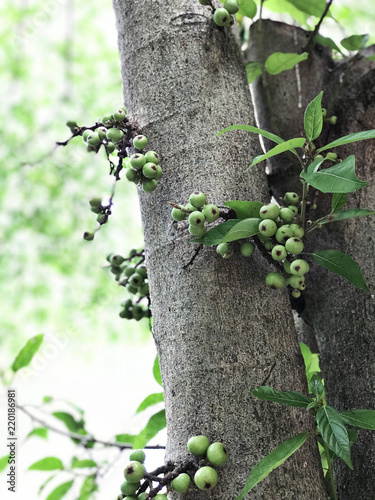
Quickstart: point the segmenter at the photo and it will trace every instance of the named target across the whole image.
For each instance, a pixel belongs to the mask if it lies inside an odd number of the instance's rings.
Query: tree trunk
[[[284,440],[297,433],[311,429],[312,423],[306,412],[256,400],[249,392],[265,381],[276,389],[306,391],[303,365],[298,346],[287,294],[267,290],[263,281],[270,268],[259,255],[248,261],[237,252],[231,260],[223,260],[214,249],[191,244],[186,224],[171,221],[169,201],[186,204],[190,193],[197,189],[206,193],[209,202],[220,205],[232,199],[269,201],[266,176],[261,167],[245,173],[250,159],[260,151],[257,137],[241,132],[215,137],[218,131],[231,124],[254,122],[251,100],[239,47],[234,30],[216,28],[209,9],[192,0],[159,1],[155,0],[114,0],[118,28],[125,104],[148,138],[150,147],[161,153],[163,175],[154,193],[140,195],[154,324],[154,336],[160,361],[165,395],[168,437],[166,458],[178,462],[187,457],[187,441],[191,435],[206,434],[210,440],[224,442],[229,451],[229,462],[219,472],[219,485],[209,493],[194,491],[186,495],[186,499],[234,499],[242,488],[253,465]],[[308,444],[250,494],[250,498],[315,500],[326,498],[316,446],[310,438]]]
[[[358,289],[344,279],[315,264],[307,279],[306,308],[302,317],[315,334],[320,351],[322,368],[327,390],[328,403],[339,410],[355,408],[374,408],[375,366],[375,319],[374,296]],[[339,118],[336,126],[325,125],[322,135],[317,142],[318,147],[347,134],[375,128],[374,86],[375,64],[358,55],[346,62],[334,63],[327,50],[317,44],[307,60],[294,69],[275,76],[267,75],[258,79],[253,88],[259,126],[276,132],[286,139],[303,135],[303,112],[306,106],[320,91],[324,89],[323,106],[328,109],[328,116],[335,115]],[[368,285],[372,290],[375,282],[374,253],[375,218],[367,217],[328,224],[320,231],[313,232],[308,240],[307,251],[334,248],[348,254],[359,264]],[[337,461],[336,466],[339,500],[349,500],[356,498],[369,500],[374,498],[373,487],[375,480],[375,434],[369,431],[359,431],[359,439],[352,449],[354,471],[350,471],[342,461]],[[259,37],[259,30],[254,30],[248,54],[250,60],[263,60],[276,50],[287,52],[299,52],[306,43],[306,33],[300,29],[269,21],[262,24],[263,36]],[[373,159],[375,151],[375,141],[364,141],[335,149],[342,160],[350,154],[356,155],[356,171],[360,179],[373,180]],[[289,190],[301,189],[297,176],[289,183],[288,177],[296,171],[287,157],[282,158],[278,156],[270,162],[270,188],[276,197]],[[365,189],[349,195],[347,207],[374,208],[375,192],[373,183]],[[310,211],[311,217],[316,218],[325,214],[330,210],[330,196],[312,190],[313,200],[318,206],[316,213]],[[282,39],[282,48],[278,43]],[[258,44],[261,37],[263,44]],[[298,74],[299,83],[295,82]]]

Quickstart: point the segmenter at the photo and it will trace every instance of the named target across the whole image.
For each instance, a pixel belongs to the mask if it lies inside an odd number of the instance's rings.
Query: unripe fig
[[[136,271],[134,267],[133,266],[129,266],[127,267],[123,270],[123,274],[127,277],[129,277],[133,275]]]
[[[144,476],[145,470],[144,465],[137,461],[131,461],[126,467],[124,471],[124,475],[126,480],[131,483],[136,483],[140,481]]]
[[[85,143],[86,141],[87,143],[87,139],[93,132],[93,130],[89,129],[87,129],[83,132],[82,137]]]
[[[138,135],[133,139],[133,143],[134,147],[140,150],[146,147],[147,145],[148,140],[147,139],[144,135]]]
[[[142,276],[136,272],[129,278],[129,283],[134,287],[139,287],[143,284],[144,280],[143,276]]]
[[[97,197],[89,200],[89,205],[90,203],[91,208],[100,208],[101,210],[102,204],[101,206],[102,200],[102,199]]]
[[[84,232],[83,237],[84,240],[88,241],[92,241],[94,238],[94,236],[95,234],[91,232]]]
[[[130,166],[137,170],[141,170],[146,163],[146,158],[143,154],[139,153],[136,153],[130,157]]]
[[[215,10],[214,17],[214,21],[216,25],[221,27],[224,26],[228,25],[228,24],[230,20],[230,15],[228,11],[224,8],[218,8]]]
[[[125,480],[121,485],[121,488],[120,488],[123,495],[134,495],[137,490],[140,486],[140,482],[134,482],[132,483]]]
[[[202,225],[201,225],[195,226],[189,225],[189,229],[188,227],[189,232],[192,236],[199,237],[205,236],[203,235],[206,234],[206,229],[203,223]]]
[[[138,291],[140,296],[145,296],[149,295],[149,287],[148,283],[144,283],[141,287],[139,287]]]
[[[136,499],[137,500],[147,500],[147,493],[143,492],[137,496]]]
[[[142,308],[142,306],[138,304],[134,304],[132,311],[132,317],[137,321],[141,320],[144,316],[143,306]]]
[[[284,270],[289,274],[291,274],[290,267],[291,263],[287,260],[285,260],[283,264]]]
[[[262,236],[269,237],[273,236],[276,233],[277,229],[277,225],[275,221],[271,219],[264,219],[259,225],[259,231]]]
[[[207,437],[203,435],[196,435],[198,436],[194,436],[189,439],[187,445],[189,452],[196,456],[201,457],[205,455],[207,450],[209,446],[209,441]]]
[[[302,241],[298,238],[294,237],[293,238],[289,238],[285,243],[285,247],[288,252],[295,255],[299,254],[303,251],[304,245]]]
[[[298,210],[297,206],[291,205],[290,204],[287,208],[293,212],[295,216],[296,215],[298,214]]]
[[[154,151],[147,151],[145,155],[147,163],[148,162],[150,162],[156,164],[156,165],[159,164],[160,160],[160,158],[158,154]]]
[[[197,207],[194,206],[190,203],[189,203],[183,207],[187,210],[189,210],[193,212],[197,210]]]
[[[126,119],[126,114],[123,109],[120,109],[113,114],[114,118],[117,122],[121,122]]]
[[[134,450],[130,453],[129,458],[132,461],[137,461],[141,463],[144,463],[146,457],[144,451],[140,449],[135,449],[137,450]]]
[[[267,251],[271,251],[274,245],[271,239],[270,238],[266,238],[263,242],[264,247]]]
[[[196,191],[190,195],[189,199],[189,203],[194,206],[194,207],[199,209],[200,208],[205,204],[206,204],[206,196],[201,192]]]
[[[101,142],[101,140],[98,133],[94,132],[92,132],[87,138],[87,142],[91,147],[95,147],[99,145]]]
[[[155,180],[159,180],[162,174],[162,169],[158,163],[156,166],[157,172],[155,178]]]
[[[209,0],[198,0],[201,5],[207,5],[209,4]]]
[[[307,262],[305,260],[301,259],[297,259],[292,262],[290,268],[291,272],[293,275],[302,276],[306,274],[309,270],[309,266]]]
[[[189,224],[192,226],[200,226],[204,225],[205,219],[205,217],[203,213],[199,211],[193,211],[188,217]]]
[[[190,484],[190,477],[189,475],[185,473],[181,473],[174,479],[172,481],[171,485],[174,490],[178,493],[182,494],[187,492],[189,488]]]
[[[226,0],[225,4],[224,2],[224,7],[229,13],[230,14],[236,14],[238,11],[239,10],[239,6],[237,0]]]
[[[107,129],[104,127],[99,127],[95,130],[101,140],[105,140],[106,139],[106,135]]]
[[[220,212],[217,206],[213,204],[208,204],[203,207],[202,212],[203,213],[205,217],[207,222],[213,222],[217,220],[220,214]]]
[[[147,270],[146,266],[142,265],[142,266],[137,267],[137,273],[141,275],[143,278],[147,278]]]
[[[280,208],[276,204],[272,203],[269,203],[269,204],[262,206],[259,213],[261,219],[269,219],[276,220],[278,217],[280,212]]]
[[[230,247],[229,244],[230,243],[221,243],[217,246],[216,251],[217,253],[223,257],[228,251]]]
[[[327,109],[323,108],[322,109],[322,115],[323,119],[327,117]]]
[[[279,214],[280,219],[287,223],[292,222],[295,216],[295,215],[293,211],[288,208],[285,207],[280,209],[280,216]]]
[[[161,493],[157,494],[154,498],[156,500],[167,500],[167,496],[164,494],[159,494]]]
[[[122,139],[124,135],[124,133],[120,130],[116,128],[110,128],[107,132],[106,136],[108,140],[109,140],[116,144],[119,143]]]
[[[104,224],[106,220],[106,215],[105,215],[101,213],[100,212],[97,216],[97,219],[96,219],[99,224]]]
[[[298,238],[301,239],[304,235],[304,230],[302,227],[297,224],[290,224],[289,227],[293,232],[293,236]]]
[[[305,280],[305,277],[303,276],[292,275],[288,280],[288,283],[292,288],[297,289],[304,284]]]
[[[284,287],[286,283],[284,278],[281,274],[276,272],[271,272],[273,273],[269,273],[266,277],[266,285],[274,289],[280,289]]]
[[[108,154],[112,154],[115,150],[116,149],[115,145],[111,142],[110,142],[106,145],[106,149],[108,153]]]
[[[109,122],[113,121],[113,119],[111,115],[106,115],[101,119],[103,120],[101,120],[103,124],[109,123]]]
[[[299,201],[299,197],[297,193],[293,192],[287,192],[286,194],[285,192],[284,200],[287,204],[292,205],[297,205],[297,204]]]
[[[138,172],[132,168],[127,168],[126,171],[125,176],[127,180],[131,182],[135,182],[136,184],[138,176]]]
[[[153,179],[157,176],[157,166],[153,163],[147,163],[143,166],[142,171],[143,174],[146,178]]]
[[[218,477],[216,472],[213,468],[208,466],[204,466],[197,470],[194,476],[194,481],[197,487],[202,490],[207,490],[211,489],[216,486],[218,481]]]
[[[184,220],[188,217],[188,213],[181,210],[177,208],[173,208],[171,213],[172,217],[175,221],[180,221]]]
[[[133,286],[132,286],[129,282],[126,286],[127,291],[131,294],[134,295],[138,292],[138,288]]]
[[[298,290],[293,290],[291,294],[294,298],[299,298],[301,296],[301,292]]]
[[[142,187],[143,191],[148,193],[151,192],[156,189],[157,185],[157,181],[154,179],[150,179],[142,182]]]
[[[245,242],[241,244],[240,251],[243,256],[247,257],[251,257],[254,252],[255,248],[255,246],[253,243],[249,242]]]
[[[277,261],[281,261],[285,259],[287,255],[287,251],[285,247],[282,245],[275,245],[272,250],[271,254],[273,259]]]
[[[207,450],[206,455],[208,460],[212,465],[217,466],[221,466],[225,464],[227,462],[228,458],[227,452],[224,446],[221,442],[215,442],[210,445]]]
[[[110,262],[113,267],[117,267],[121,266],[121,264],[126,260],[120,255],[113,255]]]
[[[282,244],[286,244],[285,243],[289,238],[293,237],[293,232],[288,225],[284,225],[277,229],[275,237],[278,242]]]
[[[337,116],[334,115],[329,118],[329,123],[332,125],[336,125],[337,123]]]

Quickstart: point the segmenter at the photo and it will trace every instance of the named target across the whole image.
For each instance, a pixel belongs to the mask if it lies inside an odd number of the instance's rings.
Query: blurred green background
[[[135,417],[136,407],[148,393],[161,391],[151,375],[155,352],[146,319],[138,323],[119,319],[120,302],[127,296],[105,267],[105,256],[111,252],[124,254],[134,247],[141,248],[143,244],[136,188],[125,180],[118,182],[112,216],[92,243],[82,240],[82,232],[96,228],[95,216],[89,209],[88,200],[94,196],[109,196],[113,183],[104,154],[88,154],[80,138],[52,152],[55,142],[67,139],[71,133],[65,125],[67,120],[76,120],[79,125],[89,125],[122,105],[122,90],[114,15],[110,0],[4,0],[0,7],[0,120],[0,201],[1,211],[0,234],[0,311],[0,370],[6,370],[27,339],[40,333],[45,333],[45,342],[33,368],[16,376],[13,385],[17,388],[19,404],[40,404],[45,395],[74,402],[85,410],[88,428],[99,437],[110,440],[116,433],[140,431],[154,410]],[[36,493],[45,476],[37,472],[26,472],[32,462],[49,455],[61,453],[61,459],[72,457],[76,447],[64,437],[51,435],[48,441],[33,437],[20,448],[18,472],[19,478],[17,495],[36,497]],[[339,24],[330,18],[323,26],[322,34],[338,40],[352,34],[375,33],[375,3],[368,0],[334,2],[333,12]],[[102,488],[97,498],[108,498],[117,494],[123,465],[121,461],[102,479]],[[28,418],[19,415],[19,436],[25,436],[32,427]],[[287,0],[267,0],[264,4],[282,12]],[[293,18],[265,10],[265,17],[294,22]],[[299,20],[312,29],[316,20],[302,16]],[[5,454],[5,440],[0,443],[0,457]],[[60,409],[67,403],[57,401],[53,409]],[[163,434],[154,441],[161,443],[166,439]],[[0,435],[6,435],[6,428],[0,428]]]

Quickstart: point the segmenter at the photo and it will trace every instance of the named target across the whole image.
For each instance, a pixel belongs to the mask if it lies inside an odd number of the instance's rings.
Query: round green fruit
[[[141,320],[144,316],[144,311],[142,306],[138,304],[136,304],[133,306],[132,313],[132,317],[137,321]]]
[[[217,485],[218,479],[217,472],[213,468],[208,466],[204,466],[197,471],[194,476],[194,481],[197,487],[201,490],[207,490],[211,489]]]
[[[301,296],[301,292],[298,290],[293,290],[291,294],[294,298],[299,298]]]
[[[182,221],[186,219],[188,215],[188,213],[181,210],[177,208],[173,208],[171,213],[172,217],[175,221]]]
[[[203,223],[203,225],[195,226],[189,225],[189,229],[188,227],[189,232],[192,236],[199,237],[205,236],[203,235],[206,234],[206,229],[204,225]]]
[[[303,242],[298,238],[294,237],[293,238],[289,238],[285,243],[285,247],[288,252],[295,255],[302,253],[304,246]]]
[[[305,277],[303,276],[293,275],[288,279],[288,283],[292,288],[296,289],[300,289],[298,288],[303,285],[305,281]]]
[[[113,116],[116,121],[121,122],[126,119],[126,114],[123,109],[119,109],[119,110],[115,112]]]
[[[141,170],[146,163],[147,162],[146,158],[143,154],[139,153],[135,153],[137,154],[133,154],[130,159],[130,166],[137,170]]]
[[[251,257],[254,252],[255,248],[255,246],[253,243],[249,242],[245,242],[241,244],[240,251],[243,256],[247,257]]]
[[[150,162],[144,165],[142,169],[142,172],[145,177],[149,179],[154,179],[157,175],[157,167],[154,163],[150,163]]]
[[[133,139],[133,143],[134,147],[140,150],[141,150],[146,147],[148,142],[147,138],[143,135],[138,135]]]
[[[92,132],[89,136],[88,134],[87,141],[88,145],[94,147],[98,146],[101,142],[101,140],[98,133],[94,132]]]
[[[91,208],[100,208],[101,210],[102,204],[101,206],[102,200],[101,198],[93,198],[89,200],[89,205],[90,203]]]
[[[189,475],[185,473],[181,473],[174,479],[172,481],[171,485],[174,490],[178,493],[182,494],[187,492],[189,488],[190,484],[190,477]]]
[[[151,192],[156,189],[157,185],[157,181],[154,179],[150,179],[142,182],[142,187],[143,191],[148,193]]]
[[[203,435],[197,435],[199,436],[194,436],[189,439],[187,445],[189,452],[196,456],[201,457],[205,455],[207,450],[209,446],[209,441],[207,437]]]
[[[230,15],[228,11],[224,8],[219,8],[215,10],[214,17],[214,21],[216,25],[222,27],[222,26],[226,26],[229,24],[230,20]]]
[[[145,469],[144,465],[137,461],[131,461],[126,467],[124,471],[124,476],[126,480],[130,483],[136,483],[138,482],[144,477]]]
[[[277,261],[281,261],[285,259],[287,256],[287,251],[285,246],[281,245],[275,245],[272,250],[271,254],[273,259]]]
[[[306,274],[309,270],[309,266],[308,264],[305,260],[301,259],[296,259],[298,260],[295,260],[291,263],[290,270],[293,275],[302,276]]]
[[[209,4],[209,0],[198,0],[201,5],[207,5]]]
[[[187,210],[190,210],[192,212],[196,211],[198,209],[190,203],[189,203],[183,207]]]
[[[220,214],[220,212],[217,206],[213,204],[208,204],[203,207],[202,212],[205,217],[207,222],[213,222],[217,220]]]
[[[120,488],[123,495],[134,495],[140,485],[140,483],[139,481],[132,483],[125,480],[121,485],[121,488]]]
[[[108,140],[109,140],[116,144],[119,143],[122,139],[124,135],[124,133],[120,130],[116,128],[110,128],[107,132],[106,136]]]
[[[275,220],[279,217],[280,210],[279,206],[273,203],[269,203],[269,204],[262,206],[259,213],[261,219],[270,219]]]
[[[141,296],[145,296],[149,295],[149,285],[148,283],[144,283],[139,289],[138,291]]]
[[[137,496],[136,499],[137,500],[147,500],[147,493],[143,492]]]
[[[290,267],[291,263],[287,260],[285,260],[283,264],[284,270],[289,274],[291,274]]]
[[[154,151],[148,151],[145,155],[147,163],[148,162],[150,162],[156,164],[156,165],[159,164],[160,160],[160,158],[158,154]]]
[[[94,238],[94,236],[95,234],[91,232],[84,232],[83,237],[84,240],[88,241],[92,241]]]
[[[157,171],[157,173],[155,177],[155,180],[159,180],[162,174],[162,169],[159,164],[156,165]]]
[[[292,205],[297,205],[299,198],[298,194],[294,192],[287,192],[286,194],[285,192],[284,200],[287,204]]]
[[[138,449],[134,450],[130,453],[129,458],[132,461],[136,461],[142,463],[144,463],[145,459],[146,456],[144,451],[141,449]]]
[[[106,135],[107,131],[106,127],[98,127],[96,130],[96,131],[98,134],[101,140],[102,140],[106,139]]]
[[[226,252],[228,252],[229,248],[229,243],[221,243],[217,246],[216,251],[217,253],[223,257]]]
[[[215,466],[221,466],[223,465],[227,462],[228,458],[227,452],[224,446],[221,442],[215,442],[210,445],[207,450],[206,455],[207,458],[210,463]]]
[[[129,278],[129,283],[134,287],[139,287],[143,284],[144,280],[143,276],[142,276],[136,272]]]
[[[298,210],[297,206],[289,205],[287,208],[293,212],[295,216],[296,215],[298,214]]]
[[[239,10],[239,6],[237,0],[226,0],[225,4],[224,2],[224,7],[229,13],[230,14],[236,14],[238,11]]]
[[[126,286],[126,288],[129,293],[134,295],[135,294],[138,292],[138,288],[133,286],[129,283]]]
[[[279,214],[280,219],[287,223],[292,222],[295,216],[294,212],[288,208],[285,207],[280,209],[280,216]]]
[[[196,208],[201,208],[205,203],[206,205],[206,197],[204,194],[204,193],[196,191],[197,192],[192,193],[189,198],[189,202],[192,206]]]
[[[266,277],[266,285],[273,289],[280,289],[284,287],[286,283],[284,278],[281,274],[276,272],[271,272],[273,273],[269,273]]]
[[[188,220],[190,225],[195,227],[204,225],[205,219],[205,217],[202,212],[198,211],[194,211],[188,216]]]
[[[137,171],[132,168],[127,168],[126,171],[125,176],[128,181],[133,182],[137,182],[138,175]]]
[[[290,224],[289,227],[293,232],[293,236],[298,238],[301,239],[304,235],[304,230],[302,227],[297,224]]]
[[[272,236],[276,233],[277,229],[277,225],[275,221],[271,219],[264,219],[259,225],[259,231],[262,236],[267,237],[267,238]]]
[[[156,500],[168,500],[166,495],[164,494],[158,494],[153,498]]]
[[[284,244],[289,238],[293,237],[293,232],[288,225],[284,225],[277,229],[275,236],[276,239],[279,243]]]
[[[106,147],[108,154],[112,154],[115,150],[116,149],[115,145],[111,142],[109,142],[106,146]]]
[[[87,129],[83,132],[82,137],[85,143],[86,141],[87,143],[87,139],[93,132],[93,130],[89,129]]]
[[[110,262],[112,266],[117,267],[121,266],[121,264],[126,260],[120,255],[113,255]]]

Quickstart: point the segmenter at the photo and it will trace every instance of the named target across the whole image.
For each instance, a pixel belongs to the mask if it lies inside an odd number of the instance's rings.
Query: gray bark
[[[375,408],[374,398],[375,376],[375,322],[374,295],[359,290],[343,279],[314,264],[313,270],[307,277],[306,308],[303,317],[309,327],[303,331],[314,331],[320,350],[321,364],[327,389],[328,403],[339,410],[353,408]],[[263,81],[260,77],[253,87],[259,126],[276,132],[286,139],[303,135],[303,111],[310,100],[324,89],[323,105],[328,109],[328,115],[338,115],[338,122],[336,126],[325,125],[322,135],[317,142],[318,147],[347,134],[375,128],[374,86],[375,64],[358,56],[344,63],[334,63],[326,49],[316,45],[308,61],[298,64],[298,69],[282,73],[276,76],[265,75]],[[328,224],[320,231],[316,231],[308,238],[307,251],[334,248],[350,255],[358,263],[369,286],[373,290],[375,280],[374,255],[374,236],[375,222],[372,217]],[[360,430],[359,439],[352,449],[354,471],[350,471],[343,462],[337,461],[336,468],[339,500],[351,500],[356,497],[366,500],[374,499],[373,486],[375,479],[375,436],[373,432]],[[263,59],[276,50],[288,52],[299,52],[306,42],[306,34],[302,30],[279,23],[263,22]],[[341,159],[351,154],[355,154],[357,176],[372,182],[374,177],[373,159],[375,151],[375,141],[364,141],[335,149]],[[295,170],[288,158],[277,157],[270,164],[270,189],[277,197],[291,188],[300,190],[297,178],[289,184],[288,178]],[[347,207],[374,208],[375,190],[373,181],[368,188],[350,195]],[[319,205],[316,214],[311,211],[311,217],[318,217],[327,213],[330,208],[330,196],[312,191],[313,201]],[[254,30],[248,57],[254,60],[260,58],[259,39]],[[300,77],[299,92],[296,85],[296,71]],[[298,99],[302,106],[297,108]]]
[[[115,0],[125,104],[148,138],[150,147],[161,153],[163,174],[157,189],[149,195],[140,194],[154,323],[154,337],[160,361],[165,395],[168,437],[166,458],[179,462],[187,457],[186,443],[191,435],[206,434],[210,440],[224,442],[229,452],[229,462],[219,472],[219,485],[210,492],[191,491],[185,499],[234,499],[243,486],[252,466],[284,440],[313,426],[309,415],[298,410],[256,400],[249,393],[269,376],[267,383],[277,389],[306,391],[303,365],[286,293],[267,290],[263,281],[270,268],[257,254],[250,262],[236,254],[231,260],[224,260],[211,248],[202,248],[196,255],[197,245],[191,243],[186,224],[171,221],[169,201],[185,204],[191,192],[198,189],[205,193],[209,201],[220,205],[232,199],[269,201],[266,177],[262,167],[245,172],[250,159],[259,152],[258,138],[242,132],[216,137],[218,131],[231,124],[254,122],[251,100],[240,52],[234,31],[215,27],[209,9],[192,0],[161,1],[157,0]],[[326,498],[316,447],[310,438],[307,445],[252,492],[248,498],[315,500]],[[179,498],[172,492],[169,498]]]

